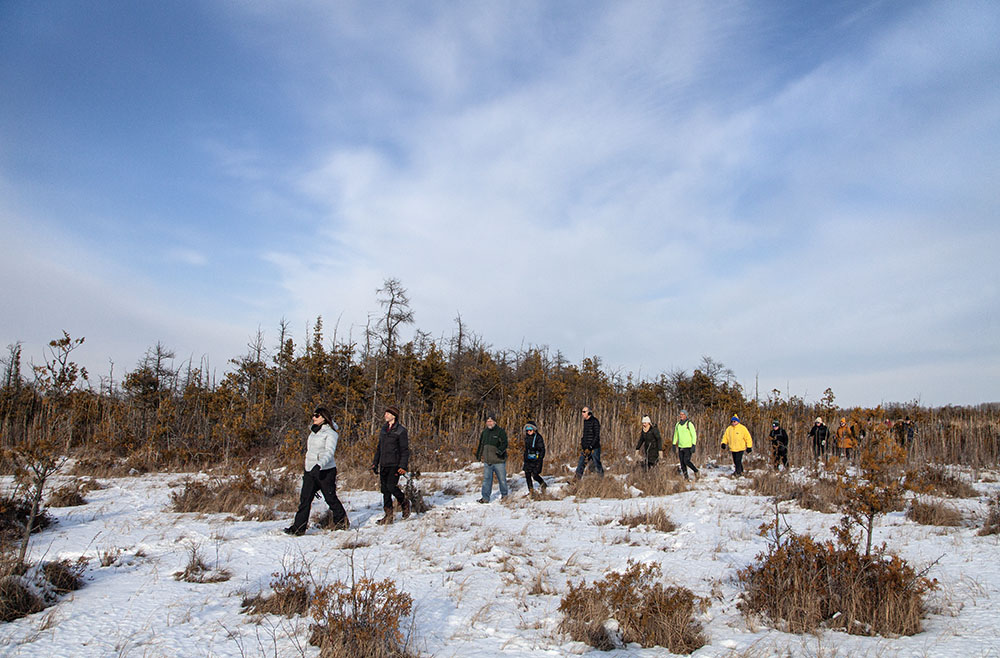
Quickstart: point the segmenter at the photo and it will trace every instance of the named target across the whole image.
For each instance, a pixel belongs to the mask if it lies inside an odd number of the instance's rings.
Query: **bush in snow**
[[[569,593],[560,601],[559,609],[563,616],[558,628],[574,639],[603,650],[612,650],[633,642],[645,647],[662,646],[674,653],[688,654],[703,646],[705,642],[700,624],[693,617],[703,602],[688,589],[674,586],[666,587],[658,580],[661,572],[659,565],[630,562],[627,569],[621,573],[611,573],[588,588],[583,581],[574,587],[571,583]]]
[[[413,600],[407,593],[398,591],[394,581],[387,579],[378,581],[365,576],[349,584],[338,581],[320,588],[315,592],[311,607],[311,614],[315,622],[311,627],[310,644],[321,647],[320,657],[347,656],[362,658],[385,658],[410,655],[406,648],[404,636],[400,629],[400,620],[410,615]]]

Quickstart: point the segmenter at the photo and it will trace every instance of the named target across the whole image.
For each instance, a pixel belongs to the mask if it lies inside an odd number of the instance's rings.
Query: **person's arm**
[[[400,474],[405,473],[408,469],[409,452],[408,441],[408,433],[405,427],[400,426],[399,441],[399,470]]]

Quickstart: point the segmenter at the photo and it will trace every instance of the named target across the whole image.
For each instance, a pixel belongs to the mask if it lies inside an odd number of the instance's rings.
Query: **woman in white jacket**
[[[338,439],[337,426],[332,420],[329,411],[322,406],[315,410],[312,419],[311,433],[308,438],[299,507],[292,525],[284,529],[284,533],[297,536],[304,534],[308,525],[312,500],[317,491],[321,492],[332,513],[334,529],[346,529],[350,526],[345,509],[336,494],[336,470],[335,453]]]

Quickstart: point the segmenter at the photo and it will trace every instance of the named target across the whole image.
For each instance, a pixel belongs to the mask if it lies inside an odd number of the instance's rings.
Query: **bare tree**
[[[384,280],[383,287],[377,290],[378,300],[385,312],[379,321],[377,327],[382,330],[381,340],[388,356],[393,354],[397,345],[400,324],[412,324],[415,316],[409,306],[410,302],[406,290],[398,279],[394,278]]]

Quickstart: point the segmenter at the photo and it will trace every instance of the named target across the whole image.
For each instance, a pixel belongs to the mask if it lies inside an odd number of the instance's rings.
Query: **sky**
[[[607,369],[648,379],[677,368],[690,373],[706,355],[727,365],[744,388],[817,400],[829,386],[842,406],[914,401],[931,406],[1000,401],[1000,278],[993,253],[1000,244],[1000,6],[995,2],[421,2],[193,1],[161,3],[0,0],[0,347],[21,341],[25,361],[42,362],[47,341],[67,333],[87,340],[73,355],[97,377],[122,378],[155,343],[221,373],[260,330],[272,349],[283,318],[302,343],[317,315],[331,334],[357,338],[380,309],[375,291],[394,276],[409,292],[416,328],[447,340],[457,318],[495,349],[544,346],[574,362],[598,355]]]

